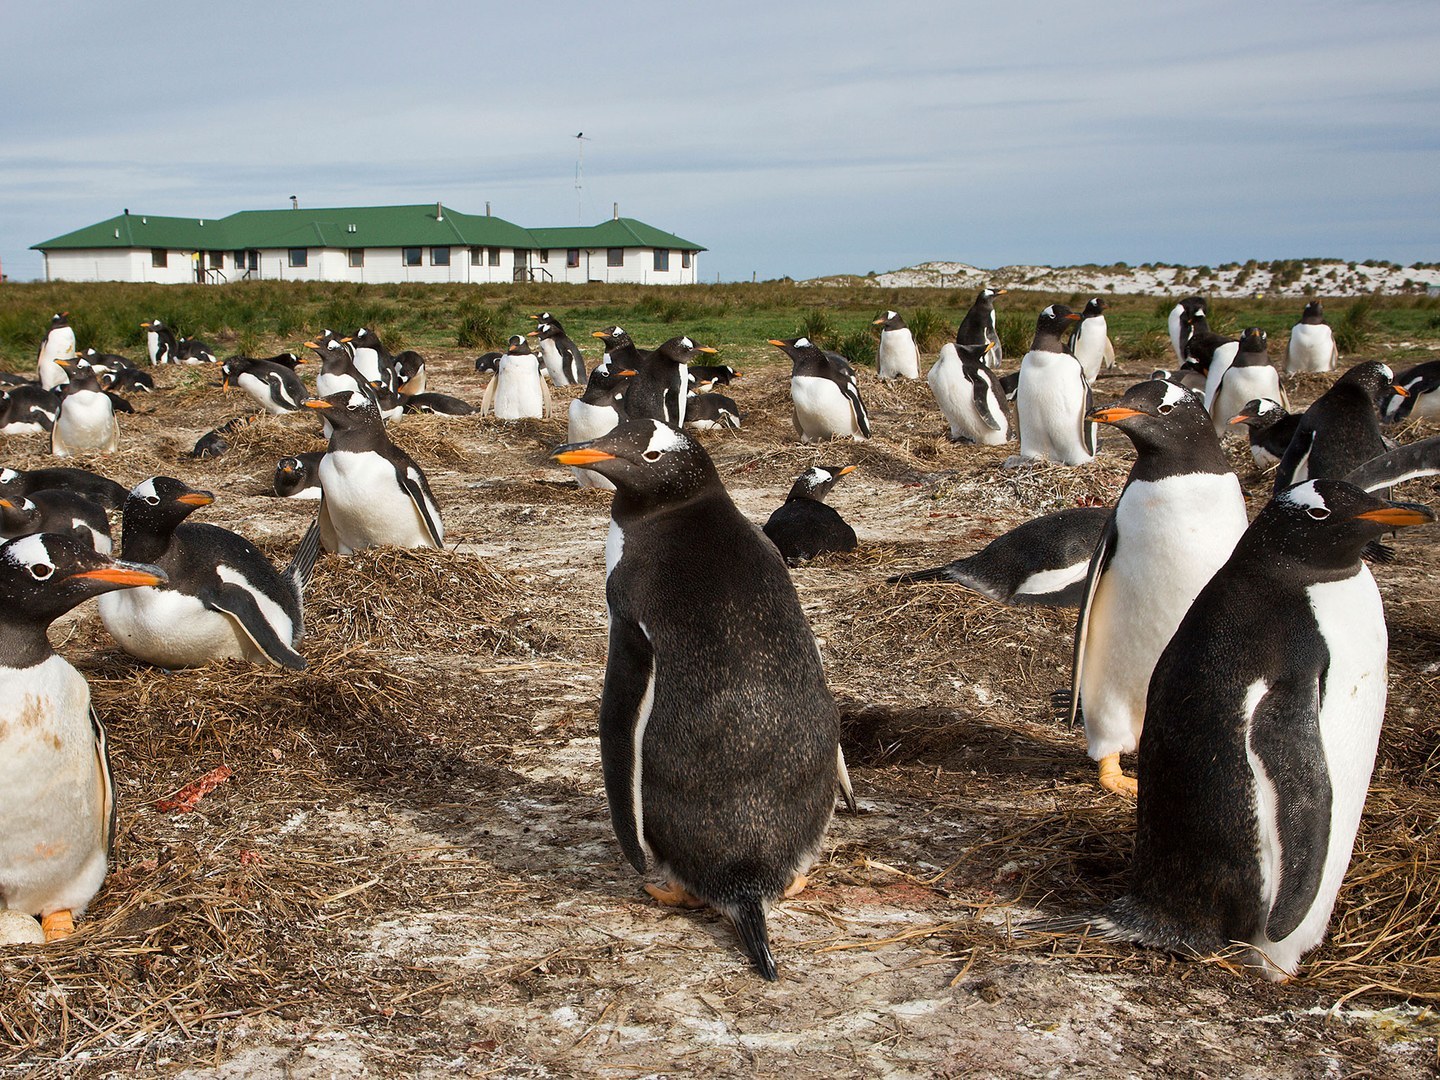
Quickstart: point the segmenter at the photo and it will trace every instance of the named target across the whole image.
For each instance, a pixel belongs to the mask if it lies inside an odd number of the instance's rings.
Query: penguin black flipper
[[[990,369],[981,367],[977,373],[977,377],[973,383],[974,401],[977,415],[988,428],[995,431],[1005,430],[1005,426],[995,414],[998,410],[1008,421],[1008,411],[1005,407],[1004,398],[1000,397],[992,403],[991,380],[994,376],[990,373]]]
[[[857,380],[853,370],[848,370],[848,363],[843,375],[843,380],[840,385],[843,394],[850,403],[856,419],[857,424],[863,436],[868,439],[871,435],[871,429],[867,411],[859,393]]]
[[[1307,462],[1315,441],[1315,431],[1302,421],[1301,425],[1297,430],[1276,468],[1273,493],[1277,493],[1291,486],[1295,481],[1295,475],[1300,467]]]
[[[1285,939],[1299,926],[1318,893],[1329,843],[1332,791],[1319,723],[1327,654],[1320,670],[1271,687],[1257,705],[1251,723],[1249,749],[1258,757],[1273,788],[1276,802],[1275,824],[1278,834],[1281,859],[1278,888],[1266,922],[1266,934],[1273,942]]]
[[[599,721],[603,773],[614,832],[627,859],[641,875],[649,871],[651,853],[643,838],[643,810],[641,778],[637,771],[644,732],[654,698],[655,654],[647,633],[637,621],[612,610],[608,656]]]
[[[1072,666],[1072,679],[1068,711],[1068,722],[1073,725],[1079,714],[1079,703],[1090,612],[1096,591],[1104,571],[1114,554],[1118,534],[1115,523],[1115,516],[1112,509],[1091,560],[1076,626]]]
[[[397,468],[397,480],[402,489],[408,494],[436,548],[443,548],[443,533],[430,511],[430,507],[436,503],[424,476],[414,464],[407,459],[401,468]]]
[[[1373,458],[1347,475],[1345,479],[1350,483],[1372,493],[1407,480],[1440,473],[1440,435],[1397,448]]]
[[[275,634],[253,595],[242,586],[232,583],[223,583],[217,587],[202,590],[198,597],[207,608],[228,615],[242,628],[257,648],[276,664],[296,670],[304,670],[307,662]]]
[[[1087,380],[1084,387],[1085,401],[1079,419],[1081,427],[1080,434],[1080,440],[1087,453],[1093,457],[1097,451],[1098,425],[1087,419],[1094,406],[1093,399],[1093,389]]]
[[[110,400],[113,412],[133,414],[135,410],[128,400],[113,392],[106,391],[105,396]]]

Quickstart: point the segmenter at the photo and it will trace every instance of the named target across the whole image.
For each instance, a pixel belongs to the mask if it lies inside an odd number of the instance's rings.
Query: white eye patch
[[[805,337],[797,338],[794,344],[797,347],[810,347],[811,343],[809,339]]]
[[[655,423],[653,433],[644,453],[646,455],[662,453],[678,448],[686,444],[687,440],[680,432],[664,424]]]
[[[53,561],[42,538],[43,534],[35,534],[7,542],[0,550],[0,555],[10,566],[23,567],[38,564],[48,564],[53,565]]]
[[[1166,382],[1161,405],[1174,407],[1184,400],[1189,392],[1184,388],[1174,383]]]
[[[1329,508],[1317,490],[1314,482],[1310,481],[1297,486],[1281,494],[1281,498],[1292,504],[1303,508],[1320,510],[1329,513]]]
[[[132,494],[149,502],[159,502],[158,494],[153,477],[139,483],[132,491]]]

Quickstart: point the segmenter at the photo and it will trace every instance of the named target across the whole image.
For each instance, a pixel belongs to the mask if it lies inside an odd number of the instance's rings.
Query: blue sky
[[[16,280],[41,274],[31,244],[120,212],[212,216],[261,207],[379,204],[435,201],[533,226],[599,222],[612,207],[711,248],[699,263],[706,281],[880,271],[938,258],[977,263],[1218,262],[1305,256],[1440,261],[1440,3],[1424,0],[1276,3],[936,3],[516,4],[433,2],[182,4],[168,0],[123,4],[52,1],[5,8],[6,58],[0,72],[0,265]],[[575,191],[576,131],[585,131],[583,191]]]

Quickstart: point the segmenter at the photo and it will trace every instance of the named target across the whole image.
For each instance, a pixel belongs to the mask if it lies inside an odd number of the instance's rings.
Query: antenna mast
[[[583,143],[588,140],[581,131],[576,134],[577,146],[577,160],[575,174],[575,188],[577,195],[577,225],[583,225]]]

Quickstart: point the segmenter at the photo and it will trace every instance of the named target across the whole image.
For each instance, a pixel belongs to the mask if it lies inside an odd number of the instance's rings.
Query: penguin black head
[[[0,535],[8,537],[22,536],[35,531],[34,525],[40,518],[40,508],[31,500],[23,496],[0,497]]]
[[[852,464],[843,466],[817,465],[810,467],[796,479],[785,501],[805,498],[823,502],[840,478],[854,471],[858,467]]]
[[[1324,314],[1322,302],[1318,300],[1311,300],[1305,307],[1302,313],[1301,319],[1302,323],[1311,324],[1324,324]]]
[[[805,336],[792,339],[768,339],[768,343],[781,349],[795,361],[805,358],[823,358],[823,352]]]
[[[593,331],[591,336],[601,340],[606,351],[610,352],[634,344],[628,333],[621,327],[616,325],[604,330]]]
[[[1434,513],[1419,504],[1389,502],[1343,480],[1323,478],[1301,482],[1277,493],[1258,515],[1252,528],[1265,551],[1341,577],[1357,568],[1368,543],[1397,528],[1423,524],[1434,520]]]
[[[89,544],[69,535],[42,533],[13,539],[0,546],[0,622],[43,628],[85,600],[116,589],[163,584],[169,579],[155,566],[119,561],[95,551]]]
[[[365,348],[379,350],[383,349],[377,334],[361,326],[349,339]]]
[[[1336,382],[1336,386],[1344,385],[1357,387],[1377,402],[1385,395],[1392,392],[1397,393],[1402,397],[1409,396],[1408,392],[1395,384],[1393,372],[1388,366],[1377,361],[1366,361],[1355,365],[1345,372]]]
[[[122,538],[128,541],[132,530],[167,535],[198,508],[212,504],[215,500],[211,493],[194,489],[177,479],[164,476],[154,476],[136,485],[127,496],[123,510]]]
[[[677,502],[693,497],[709,486],[720,486],[720,481],[709,456],[700,444],[682,432],[662,422],[651,419],[625,421],[607,434],[591,441],[558,447],[552,458],[561,464],[593,470],[616,484],[617,498],[645,507]]]
[[[906,328],[906,324],[898,312],[887,310],[884,314],[876,318],[871,325],[881,326],[882,331],[892,331]]]
[[[1102,298],[1098,297],[1094,297],[1087,302],[1082,312],[1082,318],[1090,318],[1102,315],[1108,307],[1107,302]]]
[[[977,295],[976,303],[988,305],[992,304],[994,298],[1007,294],[1008,290],[1004,289],[994,289],[987,286],[983,288]]]
[[[1035,335],[1031,347],[1033,351],[1044,351],[1059,352],[1058,344],[1062,335],[1081,320],[1081,316],[1062,304],[1052,304],[1041,311],[1037,319]]]
[[[68,312],[61,312],[53,315],[49,327],[50,330],[68,326]]]
[[[91,364],[82,357],[57,359],[53,361],[64,370],[69,380],[61,392],[66,395],[76,392],[86,390],[101,392],[102,388],[95,370]]]
[[[1248,327],[1242,333],[1239,345],[1239,351],[1264,354],[1267,350],[1268,344],[1268,336],[1265,331],[1258,327]]]
[[[1240,412],[1228,421],[1231,425],[1245,423],[1255,434],[1264,431],[1289,414],[1280,403],[1268,398],[1251,399],[1245,403]]]
[[[525,335],[517,335],[510,336],[507,343],[507,353],[510,355],[528,355],[532,353]]]
[[[379,426],[383,431],[383,423],[376,400],[358,391],[343,390],[321,398],[311,398],[304,403],[305,407],[324,411],[325,417],[335,430],[362,429]]]
[[[669,339],[656,349],[653,354],[678,364],[688,364],[699,354],[714,355],[717,351],[714,347],[698,345],[687,336],[679,336]]]
[[[1093,421],[1116,426],[1128,437],[1144,457],[1146,450],[1173,451],[1182,448],[1192,448],[1203,456],[1206,465],[1212,465],[1215,457],[1224,458],[1211,421],[1201,399],[1191,391],[1168,381],[1150,380],[1131,387],[1119,401],[1112,405],[1091,411],[1087,418]],[[1207,468],[1202,471],[1230,471],[1227,463],[1221,469]]]
[[[547,339],[561,336],[563,333],[558,324],[542,318],[537,324],[535,330],[530,331],[527,336]]]
[[[1207,303],[1203,297],[1196,295],[1184,299],[1179,302],[1182,313],[1182,319],[1189,318],[1205,318]]]

